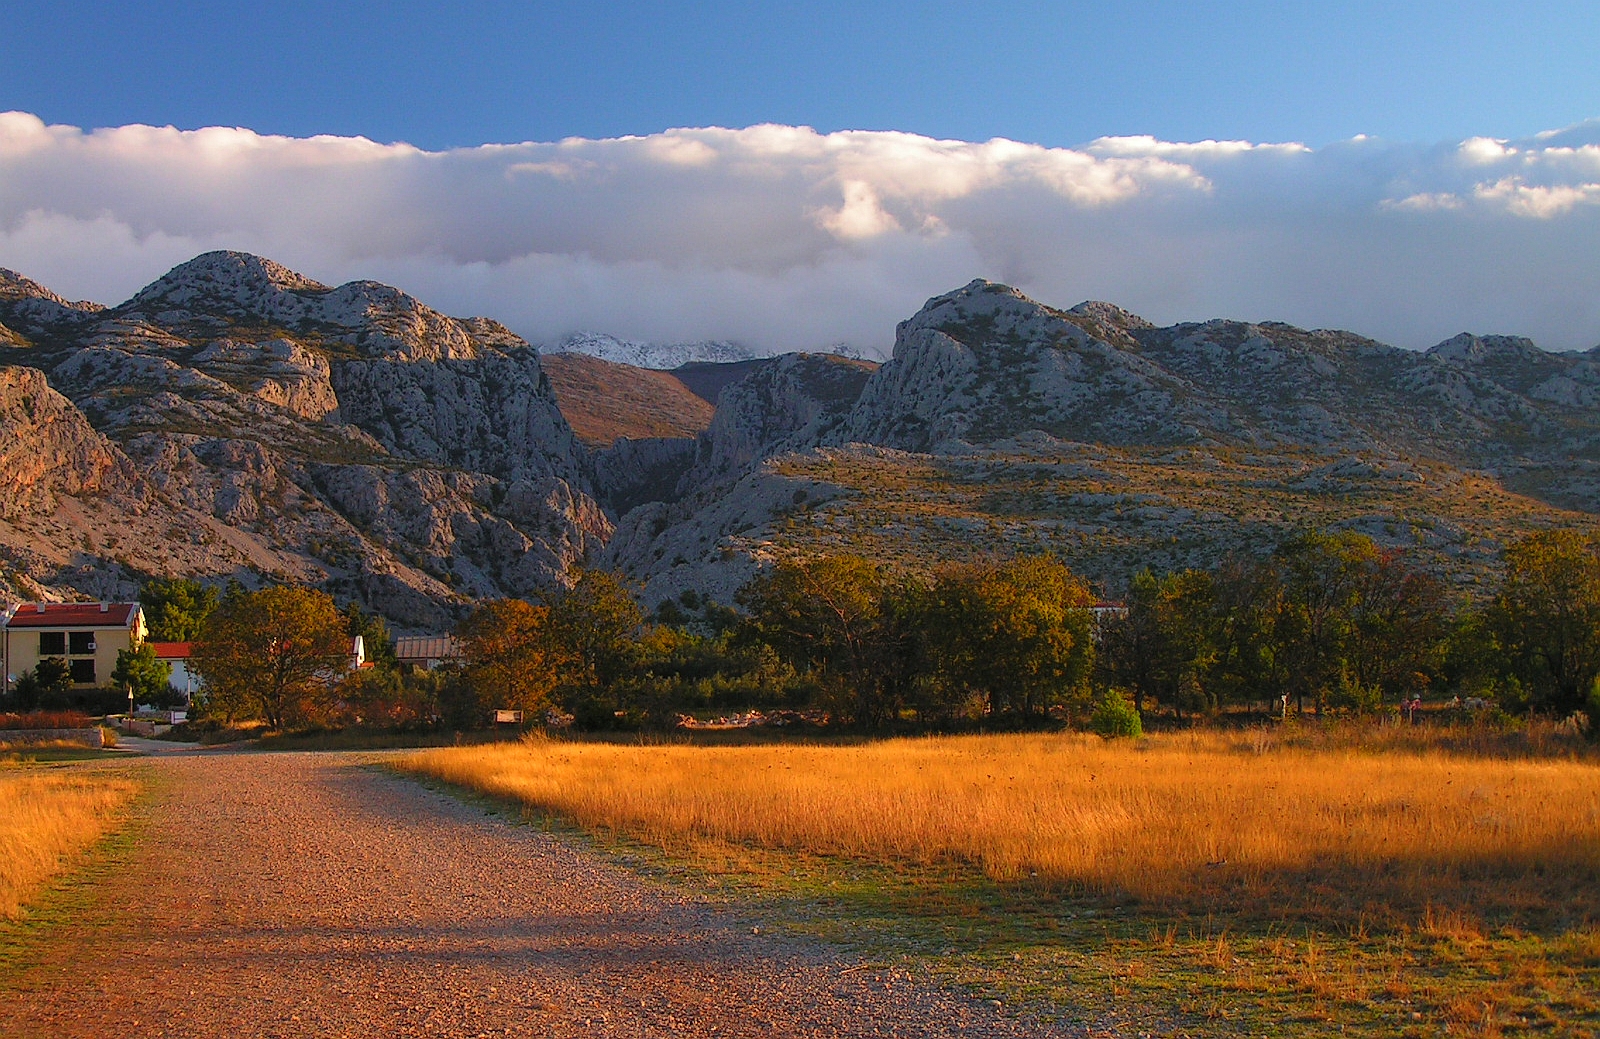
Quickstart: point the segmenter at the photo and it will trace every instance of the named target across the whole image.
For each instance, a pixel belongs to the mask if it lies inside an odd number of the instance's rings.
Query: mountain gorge
[[[1159,327],[1105,302],[1058,310],[984,280],[935,298],[897,328],[893,358],[880,365],[822,353],[696,362],[659,372],[572,352],[543,355],[495,321],[447,318],[397,289],[365,281],[330,288],[253,255],[214,252],[189,261],[115,308],[67,301],[21,276],[0,272],[0,478],[11,492],[0,515],[0,577],[18,596],[126,596],[148,574],[305,581],[366,604],[409,631],[444,627],[474,598],[532,594],[582,558],[623,569],[642,583],[648,606],[690,591],[726,602],[763,561],[788,552],[849,549],[907,568],[982,555],[1054,551],[1114,594],[1134,569],[1206,563],[1231,550],[1261,550],[1304,522],[1358,530],[1418,555],[1467,589],[1483,579],[1505,538],[1540,525],[1592,527],[1599,507],[1600,354],[1547,354],[1525,339],[1460,335],[1421,354],[1341,332],[1226,321]]]

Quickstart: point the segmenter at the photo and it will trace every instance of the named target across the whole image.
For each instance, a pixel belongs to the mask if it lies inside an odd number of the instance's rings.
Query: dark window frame
[[[68,654],[75,656],[92,655],[96,650],[96,634],[92,631],[74,631],[68,633]]]
[[[63,631],[40,631],[39,636],[39,647],[38,656],[42,659],[48,657],[65,657],[67,646],[67,633]]]
[[[70,676],[73,684],[94,684],[96,680],[95,667],[96,661],[91,657],[71,659],[69,665]]]

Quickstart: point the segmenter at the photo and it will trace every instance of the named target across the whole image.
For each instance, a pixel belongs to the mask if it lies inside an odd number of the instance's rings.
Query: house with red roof
[[[0,683],[8,696],[18,677],[34,668],[41,659],[56,658],[66,661],[74,688],[86,688],[107,684],[115,667],[118,653],[141,645],[148,636],[142,609],[139,603],[90,602],[86,603],[37,603],[23,603],[8,611],[0,628]]]
[[[190,701],[199,686],[199,679],[189,668],[193,642],[149,642],[157,661],[168,664],[170,668],[169,687],[182,694],[186,703]]]

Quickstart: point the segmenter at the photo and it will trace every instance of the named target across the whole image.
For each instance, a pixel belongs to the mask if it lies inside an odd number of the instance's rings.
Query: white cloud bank
[[[116,303],[175,264],[212,247],[257,251],[328,283],[366,276],[397,284],[446,312],[495,316],[537,342],[582,328],[653,340],[736,338],[767,349],[818,348],[841,342],[879,351],[924,299],[980,276],[1005,281],[1055,305],[1107,298],[1161,323],[1221,316],[1347,328],[1406,346],[1425,346],[1461,330],[1530,334],[1548,348],[1586,348],[1600,342],[1600,120],[1518,142],[1482,138],[1430,148],[1359,138],[1315,150],[1292,144],[1106,138],[1072,150],[998,140],[970,144],[888,132],[819,133],[799,126],[675,130],[646,137],[498,145],[436,153],[349,137],[284,138],[224,127],[190,131],[134,125],[86,132],[15,112],[0,115],[0,262],[71,296]]]

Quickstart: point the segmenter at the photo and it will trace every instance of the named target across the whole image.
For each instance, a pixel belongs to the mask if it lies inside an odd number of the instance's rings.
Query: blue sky
[[[1010,283],[1052,305],[1107,298],[1160,323],[1225,317],[1343,328],[1418,349],[1461,331],[1527,334],[1551,349],[1591,348],[1600,341],[1600,4],[1554,3],[600,4],[136,3],[9,4],[0,43],[0,262],[71,296],[115,304],[177,263],[214,247],[260,252],[327,283],[370,277],[399,285],[447,312],[497,317],[538,343],[585,329],[650,340],[735,339],[765,349],[890,348],[894,324],[929,298],[980,276]]]
[[[0,104],[88,128],[129,123],[246,126],[263,133],[360,135],[433,149],[486,143],[650,133],[674,127],[788,123],[819,128],[900,130],[977,142],[996,136],[1065,147],[1106,135],[1149,134],[1169,141],[1232,138],[1321,144],[1363,133],[1417,142],[1481,135],[1518,137],[1600,115],[1600,5],[1589,3],[1388,2],[778,3],[569,3],[127,2],[24,3],[7,4],[6,42],[0,42]]]

